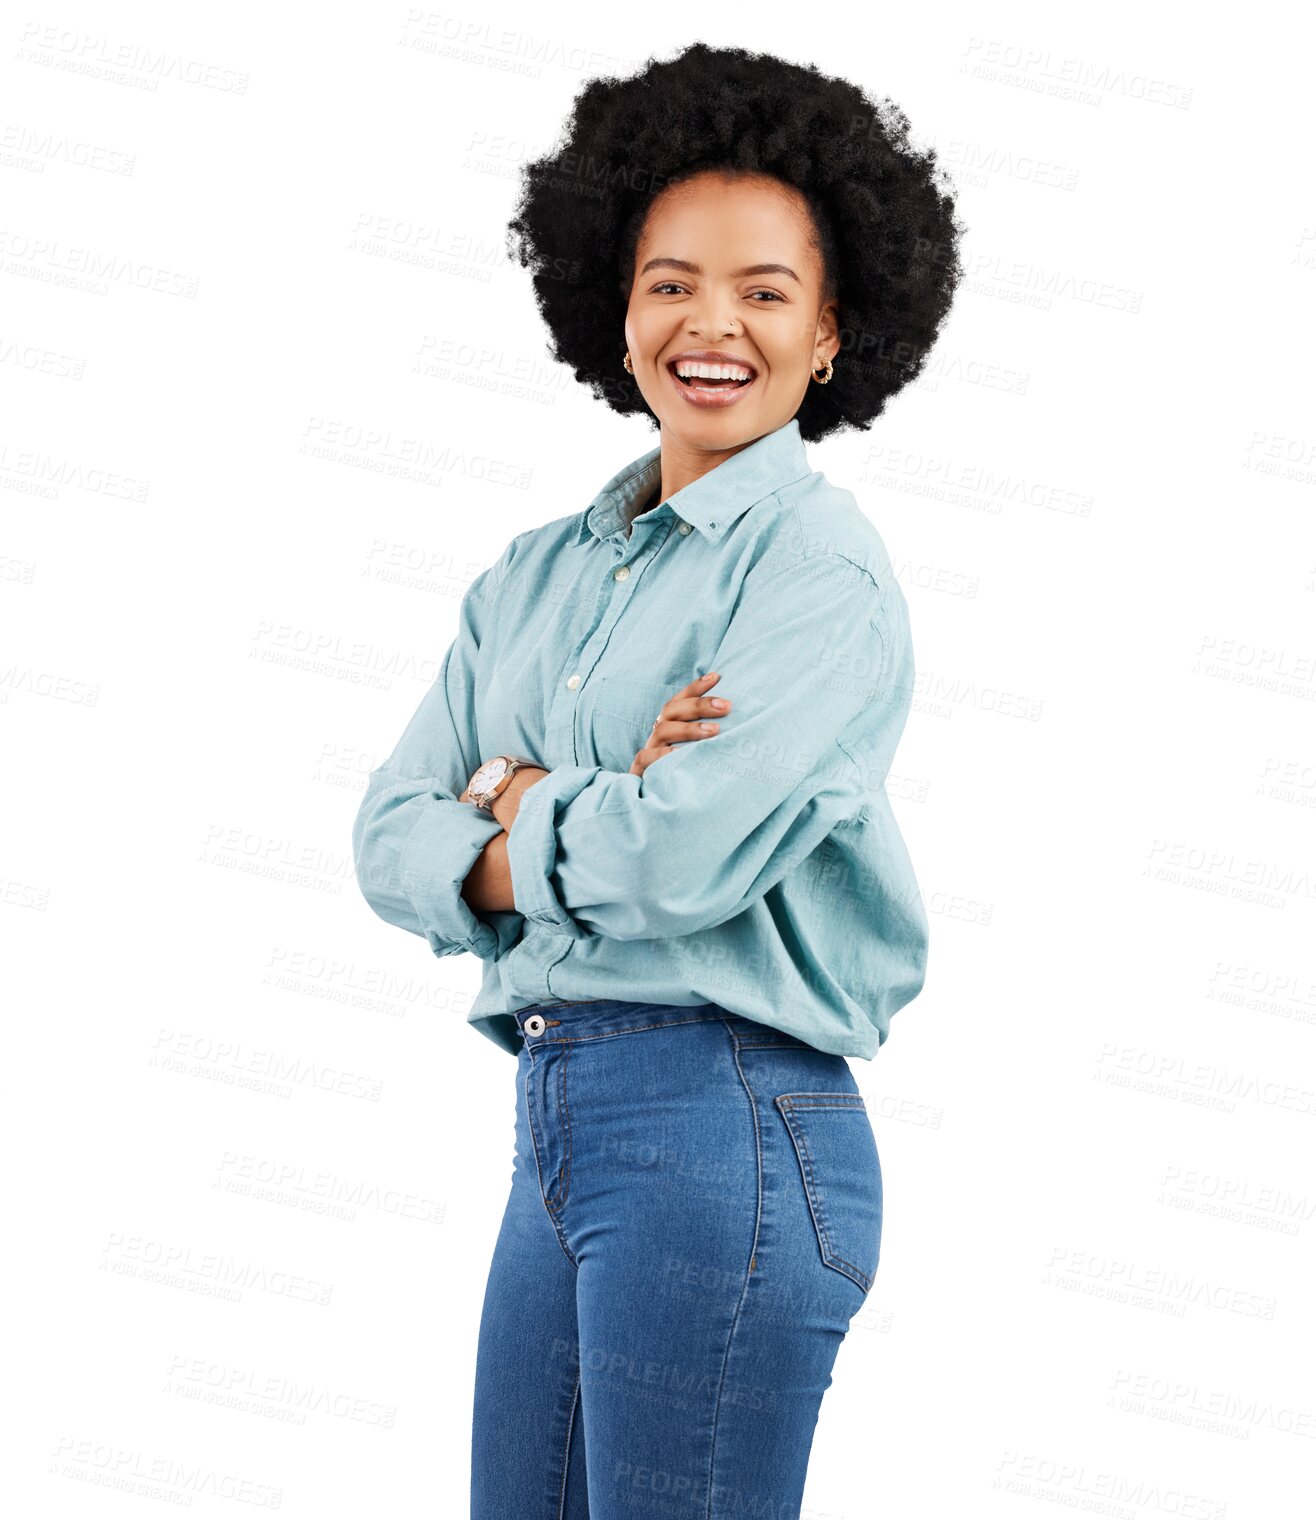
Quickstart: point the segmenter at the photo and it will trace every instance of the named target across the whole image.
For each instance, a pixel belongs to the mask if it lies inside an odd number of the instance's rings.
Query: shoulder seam
[[[493,584],[495,595],[501,594],[505,580],[507,563],[522,540],[535,530],[529,529],[515,535],[508,542],[492,566],[493,572]]]
[[[849,762],[855,773],[861,788],[865,785],[864,772],[858,760],[839,736],[834,742]]]
[[[886,611],[887,588],[873,573],[870,567],[838,548],[827,548],[802,557],[798,560],[773,572],[763,584],[770,584],[783,575],[800,572],[811,566],[833,560],[840,560],[865,575],[876,592],[878,602],[870,621],[881,633],[878,619]]]

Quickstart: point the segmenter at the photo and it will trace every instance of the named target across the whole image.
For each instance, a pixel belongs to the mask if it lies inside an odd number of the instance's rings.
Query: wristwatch
[[[504,754],[496,756],[482,763],[472,775],[468,783],[468,794],[473,805],[486,811],[492,811],[492,802],[505,790],[516,771],[523,766],[536,766],[540,763],[528,757]]]

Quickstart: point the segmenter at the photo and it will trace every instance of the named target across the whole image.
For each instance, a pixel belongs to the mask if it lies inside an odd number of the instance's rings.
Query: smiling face
[[[822,260],[807,203],[797,190],[770,177],[708,171],[668,186],[654,201],[639,238],[625,328],[636,384],[661,424],[664,445],[679,444],[695,451],[733,451],[784,425],[796,414],[813,372],[838,352],[837,301],[824,298]]]

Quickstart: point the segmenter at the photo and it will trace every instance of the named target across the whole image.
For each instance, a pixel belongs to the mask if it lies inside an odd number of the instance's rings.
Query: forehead
[[[667,186],[653,202],[640,235],[639,247],[645,256],[663,254],[691,258],[708,269],[782,257],[788,251],[800,259],[811,242],[812,229],[806,202],[795,188],[764,176],[732,177],[708,173]]]

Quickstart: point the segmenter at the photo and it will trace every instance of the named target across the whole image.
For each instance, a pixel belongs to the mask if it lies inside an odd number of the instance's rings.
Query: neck
[[[661,440],[661,493],[657,500],[666,500],[748,446],[756,440],[752,438],[723,448],[703,449],[691,445],[664,430]]]

